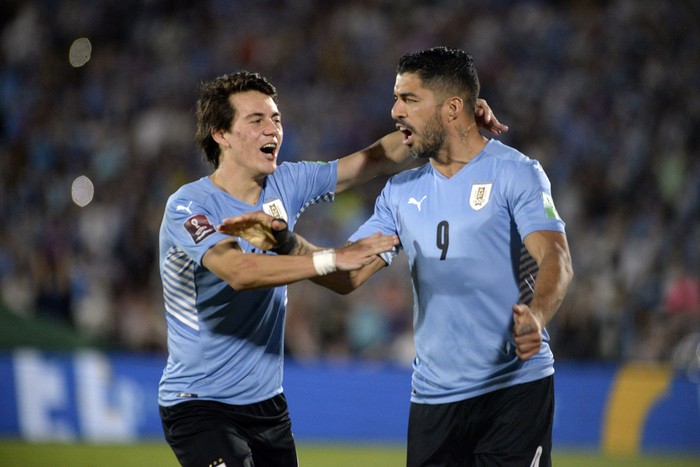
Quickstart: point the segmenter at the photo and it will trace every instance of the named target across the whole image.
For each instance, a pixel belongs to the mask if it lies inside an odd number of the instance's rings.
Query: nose
[[[391,115],[392,119],[397,120],[400,118],[405,117],[405,114],[404,107],[401,102],[401,101],[397,99],[394,103],[391,110]]]
[[[268,123],[265,125],[264,132],[267,135],[281,134],[282,132],[282,128],[281,123],[276,122],[272,120],[268,120]]]

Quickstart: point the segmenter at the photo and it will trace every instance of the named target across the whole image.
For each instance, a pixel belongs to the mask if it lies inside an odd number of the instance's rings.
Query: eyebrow
[[[401,93],[396,93],[394,94],[398,97],[404,98],[411,97],[418,97],[417,94],[416,94],[412,92],[405,92]]]
[[[249,114],[244,117],[246,120],[254,118],[263,118],[265,117],[265,113],[261,112],[254,112]],[[281,113],[279,112],[276,112],[272,113],[271,117],[281,117]]]

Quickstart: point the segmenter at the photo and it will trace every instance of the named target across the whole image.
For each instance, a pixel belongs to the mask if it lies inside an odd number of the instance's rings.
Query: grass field
[[[60,467],[173,467],[178,465],[173,455],[164,443],[149,443],[126,445],[50,444],[33,444],[11,441],[0,441],[0,466],[5,467],[47,466]],[[309,444],[299,443],[299,458],[301,467],[400,467],[404,465],[404,449],[400,446],[362,445],[341,445]],[[640,467],[665,466],[672,467],[700,467],[700,457],[650,456],[631,458],[605,458],[596,454],[556,452],[553,461],[554,467],[615,467],[619,466]]]

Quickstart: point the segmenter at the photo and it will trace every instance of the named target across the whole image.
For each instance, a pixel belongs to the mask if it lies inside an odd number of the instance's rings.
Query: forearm
[[[403,144],[403,134],[397,131],[386,135],[377,141],[366,149],[368,156],[366,163],[368,173],[387,175],[392,175],[402,170],[412,167],[416,167],[424,164],[426,160],[413,158],[409,153],[407,146]]]
[[[209,250],[203,258],[202,264],[237,290],[276,286],[325,275],[338,271],[354,271],[362,269],[378,260],[378,255],[395,247],[399,242],[397,235],[382,235],[378,232],[372,235],[338,249],[322,248],[312,244],[301,236],[288,230],[286,222],[281,219],[275,219],[260,210],[224,220],[218,227],[219,231],[232,236],[228,239],[220,242]],[[364,272],[350,275],[338,274],[335,280],[330,280],[322,284],[341,293],[347,293],[370,277]],[[278,255],[243,254],[234,237],[243,238],[261,250],[273,251]]]
[[[218,273],[231,287],[238,291],[277,286],[289,284],[316,276],[317,274],[311,255],[295,256],[278,256],[259,254],[239,254],[235,259],[225,270]]]
[[[358,288],[374,274],[387,265],[380,257],[376,257],[372,262],[357,270],[351,271],[338,271],[325,276],[320,276],[310,279],[315,283],[331,290],[337,293],[344,295],[348,294]]]
[[[370,162],[380,164],[384,169],[384,173],[392,173],[409,163],[415,161],[409,154],[408,148],[403,143],[403,133],[396,131],[386,135],[367,148],[369,152],[369,158]]]
[[[348,294],[360,286],[374,274],[386,265],[380,257],[376,257],[372,262],[359,269],[352,271],[339,271],[323,276],[319,276],[311,278],[313,282],[340,294]],[[322,248],[312,244],[300,235],[295,233],[297,241],[295,248],[288,254],[293,255],[305,255],[322,250]]]
[[[296,239],[296,246],[287,254],[293,256],[308,255],[316,251],[320,251],[324,249],[311,243],[302,236],[292,231],[292,235],[295,235]]]
[[[409,155],[408,148],[402,143],[403,135],[399,132],[393,132],[378,140],[368,147],[338,160],[338,180],[335,191],[338,193],[368,181],[380,175],[390,175],[415,165],[419,165],[424,162],[414,159]]]
[[[359,270],[353,271],[337,271],[328,275],[311,278],[313,282],[341,294],[345,294],[349,293],[360,285],[367,278],[361,279],[365,275],[360,273],[366,268],[364,267]],[[305,255],[322,250],[322,248],[312,244],[299,234],[293,233],[296,237],[296,246],[288,255]]]
[[[530,307],[533,312],[537,314],[540,319],[540,323],[543,327],[552,319],[562,302],[573,277],[573,272],[570,257],[568,252],[562,248],[554,248],[543,257],[539,264],[539,271],[535,283],[533,298]]]

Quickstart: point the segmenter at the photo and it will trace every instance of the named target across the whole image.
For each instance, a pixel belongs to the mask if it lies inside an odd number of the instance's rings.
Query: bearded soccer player
[[[550,466],[552,425],[554,412],[554,360],[545,326],[560,306],[573,275],[565,225],[554,207],[550,183],[541,165],[515,149],[480,134],[473,116],[480,85],[472,57],[462,50],[439,47],[403,56],[399,62],[394,90],[395,102],[391,113],[412,155],[430,162],[392,177],[377,200],[373,216],[350,238],[355,241],[375,231],[397,236],[409,262],[414,292],[414,338],[416,350],[413,369],[407,457],[409,466]],[[392,260],[389,254],[364,269],[342,275],[333,285],[340,292],[350,291]]]

